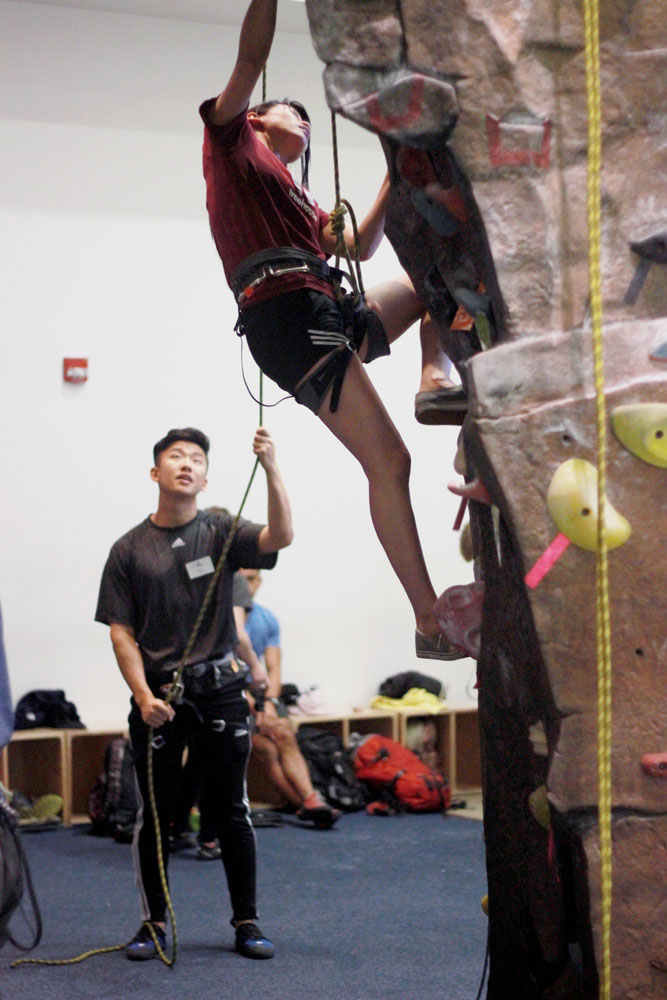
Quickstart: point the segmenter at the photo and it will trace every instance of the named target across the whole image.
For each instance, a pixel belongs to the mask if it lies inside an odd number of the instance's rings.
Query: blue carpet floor
[[[260,926],[276,945],[276,956],[270,961],[250,961],[234,953],[226,884],[220,862],[203,862],[185,854],[174,855],[170,863],[171,890],[178,926],[179,951],[173,970],[156,961],[133,964],[121,952],[93,957],[76,965],[8,968],[18,952],[8,944],[0,952],[0,1000],[185,1000],[269,1000],[476,1000],[485,955],[486,921],[479,902],[486,891],[482,823],[456,816],[414,815],[380,818],[357,813],[344,816],[336,828],[325,832],[290,825],[258,829]],[[22,835],[44,918],[43,941],[31,957],[64,959],[97,947],[123,943],[133,936],[140,923],[130,847],[74,829]],[[12,921],[14,932],[25,938],[26,930],[20,916]]]

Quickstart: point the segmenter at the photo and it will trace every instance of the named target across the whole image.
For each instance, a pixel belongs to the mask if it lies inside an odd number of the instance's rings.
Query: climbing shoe
[[[275,948],[273,943],[264,936],[256,924],[251,922],[240,923],[236,928],[236,935],[235,948],[243,957],[258,959],[268,959],[274,956]]]
[[[135,936],[126,947],[126,952],[128,959],[136,961],[143,961],[152,959],[157,956],[157,950],[149,929],[146,923],[144,922]],[[165,951],[166,943],[166,935],[165,930],[155,924],[151,924],[159,945]]]
[[[415,635],[415,649],[417,658],[422,658],[444,660],[451,660],[464,658],[469,655],[462,649],[449,642],[445,636],[440,633],[436,636],[428,636],[416,630]]]
[[[213,860],[221,858],[221,850],[217,839],[211,844],[200,843],[197,848],[196,857],[199,860]]]
[[[196,835],[191,831],[186,829],[170,834],[169,839],[169,847],[171,853],[176,853],[181,851],[195,848],[197,845]]]
[[[415,417],[418,422],[425,425],[436,425],[440,424],[461,425],[465,417],[468,405],[466,391],[461,385],[452,385],[428,391],[418,392],[415,397]]]
[[[319,791],[314,790],[296,811],[296,817],[302,821],[310,821],[319,829],[330,829],[340,817],[341,814],[339,810],[333,808],[328,804]]]

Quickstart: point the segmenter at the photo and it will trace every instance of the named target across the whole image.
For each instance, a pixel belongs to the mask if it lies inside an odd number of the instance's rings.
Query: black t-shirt
[[[103,571],[95,619],[107,625],[120,624],[131,627],[142,654],[147,677],[178,666],[203,602],[212,575],[234,519],[231,515],[201,512],[190,522],[175,528],[158,527],[148,518],[127,533],[113,545]],[[258,536],[264,526],[240,519],[222,571],[187,664],[221,658],[235,647],[237,639],[232,610],[232,582],[234,572],[241,567],[272,569],[277,561],[277,553],[261,555],[257,549]]]

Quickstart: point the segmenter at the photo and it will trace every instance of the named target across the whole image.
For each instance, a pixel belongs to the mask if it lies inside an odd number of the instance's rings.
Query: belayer
[[[453,659],[465,656],[440,633],[433,611],[436,596],[425,563],[409,494],[410,455],[362,365],[389,353],[391,343],[419,319],[422,360],[420,394],[442,400],[443,407],[461,391],[448,379],[448,360],[440,348],[438,328],[421,304],[406,274],[370,290],[358,309],[343,308],[337,298],[326,257],[336,252],[337,239],[328,213],[319,208],[306,187],[310,147],[310,121],[303,105],[286,97],[249,108],[250,97],[269,55],[275,31],[277,0],[251,0],[242,25],[236,62],[223,93],[202,103],[200,110],[205,126],[203,157],[211,231],[228,280],[239,307],[239,327],[259,368],[300,403],[310,408],[360,463],[368,479],[371,518],[380,541],[415,613],[417,657]],[[386,176],[373,206],[359,226],[360,259],[370,258],[382,239],[389,182]],[[302,184],[295,180],[287,165],[302,161]],[[350,248],[354,244],[353,229],[347,225],[343,239]]]
[[[157,511],[121,537],[112,547],[103,572],[95,619],[110,626],[110,636],[119,669],[132,694],[129,728],[140,799],[132,850],[144,922],[126,950],[132,961],[156,958],[155,939],[164,949],[167,903],[158,858],[150,785],[154,791],[165,872],[168,858],[170,822],[174,813],[184,748],[193,735],[199,744],[212,821],[218,837],[231,900],[236,951],[248,958],[267,959],[274,955],[274,945],[257,926],[255,839],[249,813],[245,778],[251,743],[245,674],[233,656],[238,642],[232,608],[233,573],[242,566],[269,569],[275,565],[278,551],[291,543],[293,534],[290,505],[276,460],[274,442],[265,427],[257,429],[252,446],[266,474],[268,515],[266,525],[239,519],[213,593],[184,666],[182,699],[164,700],[187,649],[207,591],[235,520],[231,515],[198,511],[197,497],[207,484],[209,439],[197,428],[175,428],[154,445],[151,477],[158,487]],[[258,662],[251,678],[256,691],[267,683],[266,670]],[[153,729],[156,734],[152,742],[152,783],[148,771],[148,737]]]

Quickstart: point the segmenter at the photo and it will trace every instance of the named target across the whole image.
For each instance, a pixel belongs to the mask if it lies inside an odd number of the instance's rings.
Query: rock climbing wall
[[[392,183],[386,231],[420,295],[443,326],[443,341],[470,396],[456,464],[470,508],[476,583],[438,601],[440,627],[477,657],[483,754],[491,961],[487,995],[491,1000],[597,998],[602,954],[600,850],[597,810],[597,658],[595,614],[598,449],[589,301],[587,213],[587,99],[582,5],[566,0],[306,0],[311,32],[323,69],[329,106],[380,136]],[[602,133],[602,227],[601,256],[607,455],[606,522],[612,643],[612,790],[613,896],[611,922],[611,996],[618,1000],[667,998],[667,697],[667,264],[667,0],[600,0],[600,61]],[[461,606],[467,604],[468,622],[463,636]]]

